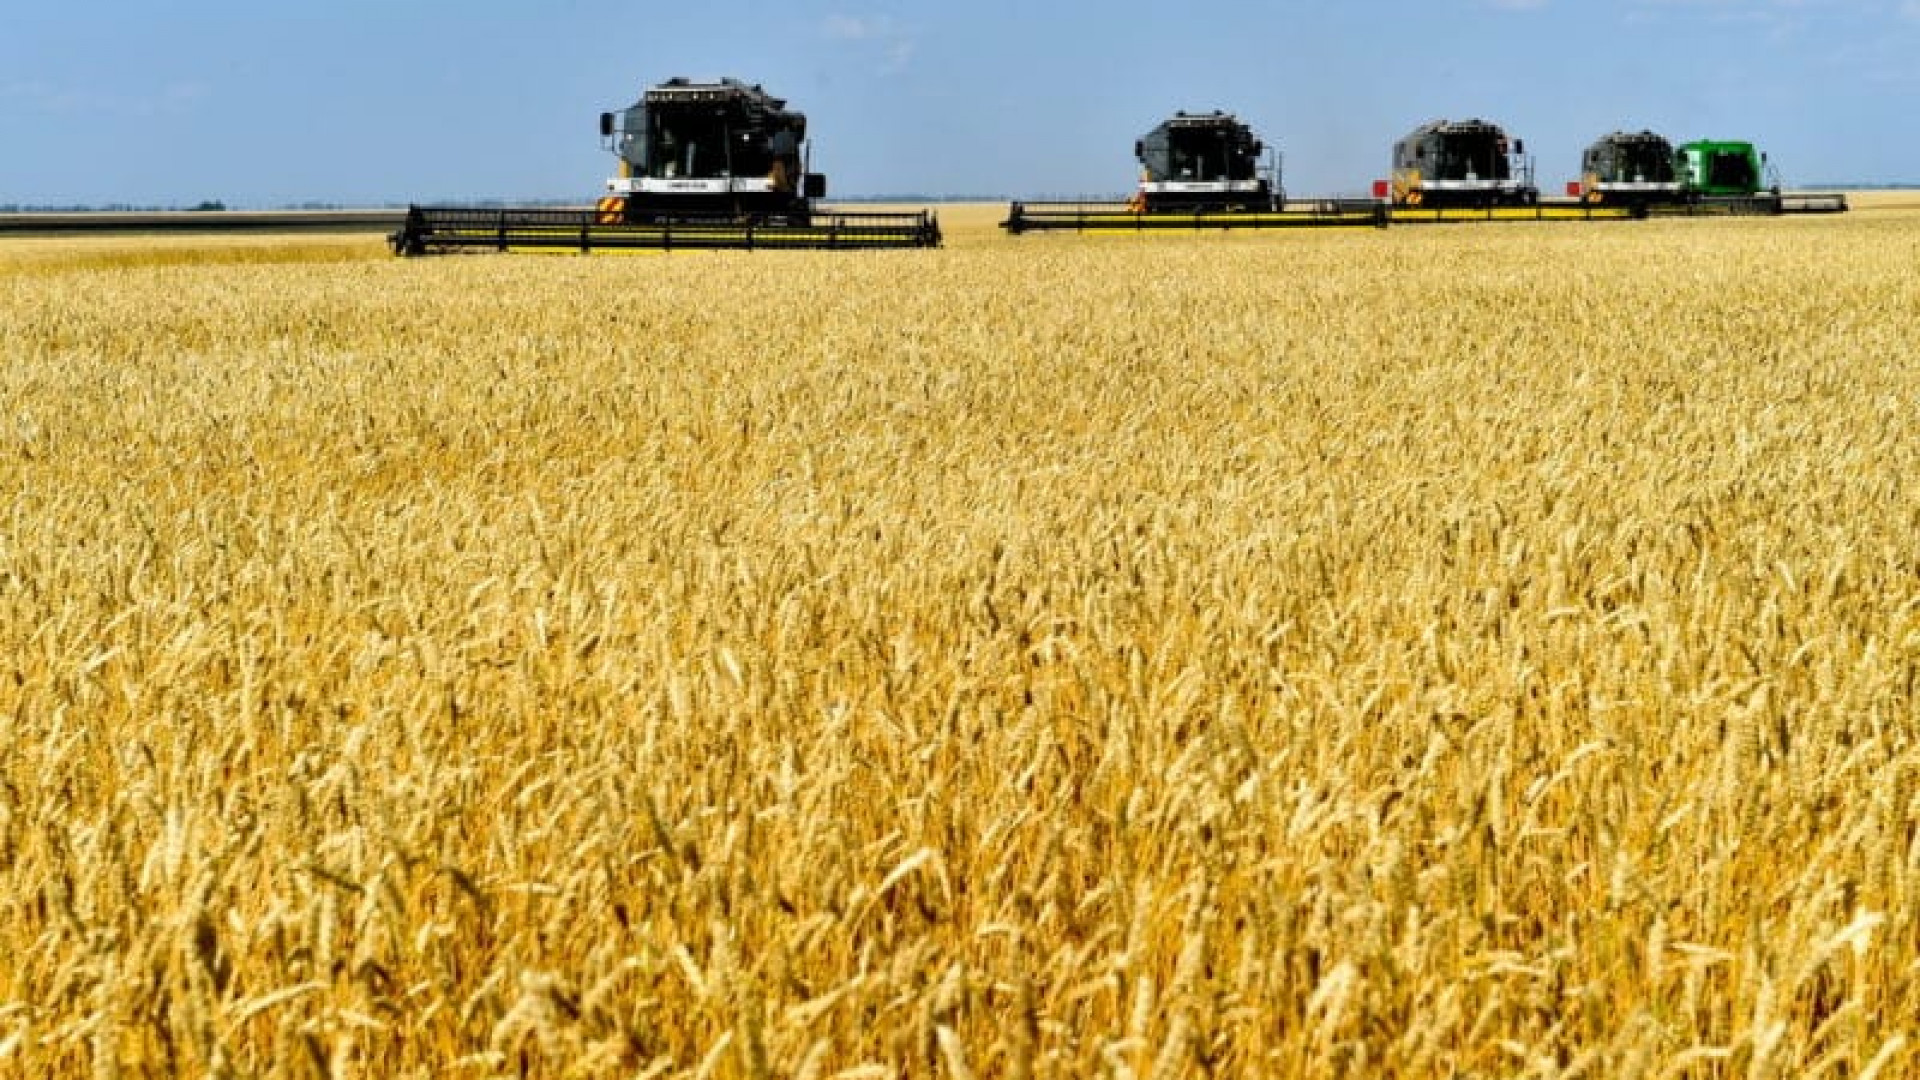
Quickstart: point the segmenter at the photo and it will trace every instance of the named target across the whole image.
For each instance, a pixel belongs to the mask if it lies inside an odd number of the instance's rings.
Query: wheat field
[[[959,1077],[1897,1077],[1919,1074],[1920,960],[1920,216],[1894,198],[1842,218],[1482,226],[1150,238],[1000,237],[994,208],[943,209],[948,248],[933,252],[392,260],[375,240],[7,241],[0,259],[0,1077]]]

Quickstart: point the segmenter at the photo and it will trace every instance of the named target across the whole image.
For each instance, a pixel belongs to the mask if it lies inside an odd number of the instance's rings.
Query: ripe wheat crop
[[[1920,362],[1920,220],[1892,209],[1827,220],[1482,226],[1251,236],[1002,239],[987,216],[949,213],[943,252],[393,261],[371,241],[282,250],[29,243],[0,250],[0,1076],[840,1077],[1911,1076],[1920,993]]]

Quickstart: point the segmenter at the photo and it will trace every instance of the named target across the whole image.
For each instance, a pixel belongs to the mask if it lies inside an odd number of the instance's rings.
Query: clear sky
[[[442,0],[7,1],[0,9],[0,203],[181,204],[216,198],[234,206],[597,196],[613,161],[598,145],[597,114],[631,103],[645,85],[678,74],[758,81],[809,115],[814,164],[837,194],[1086,194],[1122,192],[1133,181],[1132,141],[1176,109],[1234,111],[1285,152],[1287,189],[1299,195],[1361,192],[1386,171],[1391,142],[1427,119],[1484,116],[1526,141],[1543,188],[1558,192],[1588,142],[1609,130],[1653,128],[1676,140],[1743,137],[1763,145],[1788,184],[1920,181],[1920,0],[1376,0],[1370,4],[1162,0],[916,2],[912,0],[687,0],[683,2]]]

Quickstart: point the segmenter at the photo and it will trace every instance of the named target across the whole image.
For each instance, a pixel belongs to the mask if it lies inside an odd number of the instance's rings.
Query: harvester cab
[[[1418,127],[1394,145],[1391,193],[1395,206],[1472,207],[1517,206],[1532,205],[1538,201],[1531,159],[1526,156],[1523,140],[1509,138],[1500,126],[1477,119],[1456,122],[1441,120]]]
[[[1265,148],[1251,128],[1232,115],[1217,110],[1206,114],[1177,113],[1135,142],[1135,155],[1141,166],[1141,178],[1134,200],[1134,208],[1148,212],[1177,211],[1249,211],[1273,209],[1281,200],[1277,151],[1263,160]]]
[[[1643,205],[1672,202],[1682,197],[1683,180],[1673,146],[1668,139],[1651,131],[1637,132],[1616,131],[1603,136],[1588,147],[1582,156],[1581,177],[1576,194],[1590,204]]]
[[[692,216],[761,215],[803,223],[814,199],[825,196],[825,177],[807,171],[806,117],[759,87],[728,78],[700,84],[679,76],[646,91],[640,101],[620,112],[600,115],[601,142],[619,158],[619,174],[607,181],[607,190],[628,222],[652,222]]]
[[[1777,182],[1770,182],[1771,168],[1764,153],[1758,152],[1751,142],[1700,140],[1681,147],[1680,157],[1687,189],[1692,194],[1709,197],[1750,197],[1777,186]]]

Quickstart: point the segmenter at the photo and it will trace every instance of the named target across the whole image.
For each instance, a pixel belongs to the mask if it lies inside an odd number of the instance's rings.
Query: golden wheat
[[[946,213],[949,249],[856,256],[680,253],[660,258],[390,260],[373,240],[303,247],[7,245],[0,259],[0,1075],[923,1077],[1906,1075],[1919,1008],[1920,536],[1920,221],[1890,209],[1830,220],[1690,221],[1097,240],[997,237],[986,212]]]

